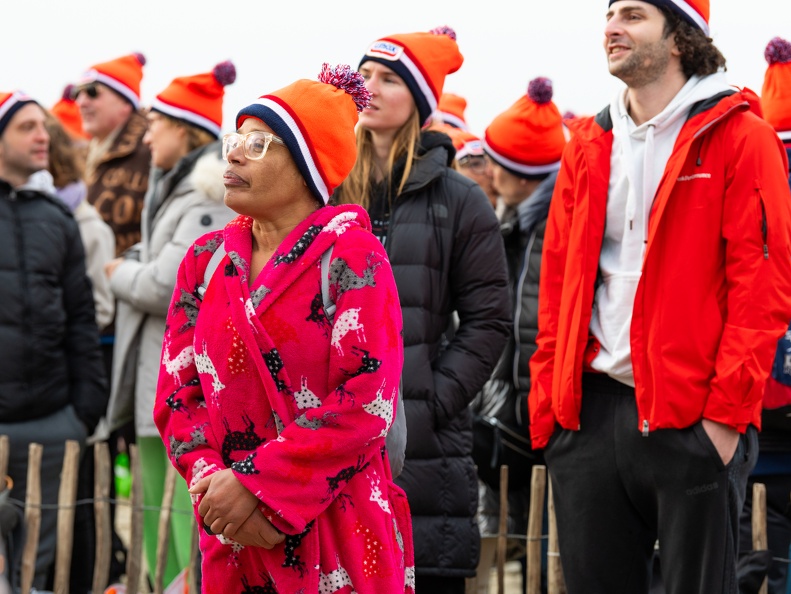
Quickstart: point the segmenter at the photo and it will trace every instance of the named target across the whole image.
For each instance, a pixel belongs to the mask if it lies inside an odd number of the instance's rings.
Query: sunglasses
[[[73,93],[73,99],[76,100],[79,95],[84,92],[89,98],[94,99],[98,97],[100,93],[100,89],[98,85],[93,83],[75,89]]]

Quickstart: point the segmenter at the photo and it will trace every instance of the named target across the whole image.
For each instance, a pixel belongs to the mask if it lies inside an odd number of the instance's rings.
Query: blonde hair
[[[371,131],[359,125],[356,131],[357,147],[357,159],[350,173],[333,195],[333,202],[338,204],[347,203],[357,204],[368,210],[373,181],[374,163],[374,151]],[[390,194],[392,170],[396,162],[406,155],[405,168],[397,187],[396,196],[400,195],[411,171],[412,165],[416,157],[416,147],[420,137],[421,127],[417,109],[415,109],[401,128],[397,131],[389,152],[385,180],[388,190],[388,199],[391,204],[393,198]]]
[[[161,112],[157,111],[158,115],[165,119],[173,127],[183,128],[186,132],[187,148],[187,154],[198,148],[206,145],[217,140],[217,137],[209,132],[190,123],[184,120],[170,116]]]

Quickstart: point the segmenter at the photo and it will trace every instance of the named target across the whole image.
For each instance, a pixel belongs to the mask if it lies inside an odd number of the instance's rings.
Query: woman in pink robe
[[[384,443],[395,412],[403,358],[401,309],[390,265],[380,242],[371,234],[367,213],[357,206],[325,206],[332,191],[348,173],[356,158],[354,131],[358,111],[370,99],[360,77],[346,66],[331,70],[325,65],[318,82],[302,80],[261,98],[238,113],[237,132],[224,137],[226,204],[240,214],[223,229],[198,238],[183,260],[168,316],[154,417],[173,463],[189,484],[201,533],[203,592],[276,593],[413,593],[414,567],[410,513],[404,492],[393,483]],[[332,249],[327,273],[334,316],[325,316],[322,292],[322,256]],[[224,254],[214,274],[206,271],[216,251]]]

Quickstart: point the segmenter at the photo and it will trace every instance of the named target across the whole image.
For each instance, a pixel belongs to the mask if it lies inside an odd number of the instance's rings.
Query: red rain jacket
[[[750,423],[760,428],[761,400],[776,346],[791,317],[791,195],[786,177],[788,161],[777,134],[761,119],[756,95],[746,90],[722,94],[694,106],[676,141],[653,201],[641,278],[636,293],[631,326],[631,347],[640,432],[692,426],[704,417],[744,431]],[[538,349],[529,363],[533,384],[529,397],[532,443],[537,449],[545,446],[558,423],[566,429],[579,430],[582,373],[600,348],[589,331],[601,247],[605,228],[612,141],[612,124],[608,108],[595,117],[570,122],[573,137],[565,151],[550,210],[545,239],[540,284]]]

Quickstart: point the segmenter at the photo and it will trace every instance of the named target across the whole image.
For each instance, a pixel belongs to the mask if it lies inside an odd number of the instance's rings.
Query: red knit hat
[[[166,89],[156,96],[151,108],[166,115],[185,121],[218,137],[222,126],[222,106],[224,94],[224,87],[234,82],[236,78],[236,71],[232,61],[225,61],[215,66],[212,72],[174,79]]]
[[[709,0],[644,0],[648,3],[660,7],[666,8],[676,13],[683,19],[692,25],[698,28],[708,37],[710,36],[709,21]],[[609,0],[609,6],[620,0]]]
[[[72,139],[77,140],[89,140],[90,136],[83,129],[82,124],[82,120],[79,108],[76,102],[73,98],[75,85],[68,84],[64,90],[61,99],[53,105],[50,111],[55,116]]]
[[[15,113],[22,107],[29,103],[38,103],[22,91],[17,90],[12,92],[0,92],[0,137]]]
[[[397,34],[382,38],[372,43],[361,60],[359,66],[368,61],[374,61],[389,67],[404,80],[416,103],[421,124],[425,124],[433,112],[437,109],[439,98],[442,93],[445,77],[449,74],[456,72],[462,65],[463,59],[457,44],[455,31],[448,27],[440,27],[428,32]]]
[[[365,87],[363,76],[346,65],[331,67],[325,63],[316,81],[301,79],[284,88],[262,96],[254,103],[240,110],[237,116],[237,129],[248,117],[256,118],[267,124],[285,143],[310,189],[320,202],[326,204],[335,188],[342,183],[356,162],[357,154],[355,131],[358,115],[368,104],[371,96]]]
[[[141,53],[135,53],[92,66],[77,83],[81,86],[95,82],[101,83],[114,90],[126,99],[137,109],[140,104],[140,86],[143,74],[142,68],[147,61]]]
[[[544,175],[559,169],[561,156],[566,143],[566,138],[559,110],[552,101],[552,82],[546,78],[536,78],[529,83],[527,93],[508,109],[494,119],[485,132],[484,144],[486,152],[494,161],[515,175],[525,178]]]
[[[761,96],[761,106],[765,120],[776,130],[783,141],[788,145],[791,141],[791,43],[779,37],[774,37],[767,46],[764,55],[769,65],[766,71]]]
[[[446,124],[464,130],[469,129],[465,119],[465,112],[467,105],[466,99],[458,95],[449,93],[443,93],[439,99],[437,110],[434,116]]]

